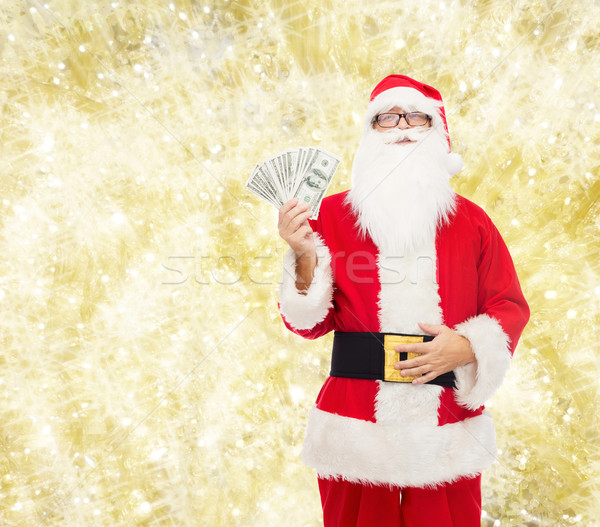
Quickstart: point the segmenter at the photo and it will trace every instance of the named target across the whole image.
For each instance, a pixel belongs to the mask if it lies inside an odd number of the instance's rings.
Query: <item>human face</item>
[[[373,128],[379,132],[384,132],[396,129],[428,128],[431,127],[431,118],[424,125],[416,126],[410,126],[403,115],[396,126],[392,128],[386,127],[381,127],[378,123],[376,119],[373,124]],[[405,110],[395,105],[391,110],[383,113],[387,113],[406,114]],[[414,142],[407,139],[402,142]]]

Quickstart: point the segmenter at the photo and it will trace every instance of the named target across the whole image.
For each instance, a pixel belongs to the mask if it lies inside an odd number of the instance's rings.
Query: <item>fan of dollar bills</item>
[[[268,159],[261,164],[256,166],[246,184],[246,188],[261,198],[279,209],[283,204],[294,197],[309,204],[313,214],[311,218],[316,220],[323,197],[330,184],[340,162],[340,158],[318,147],[301,147],[296,150],[286,150]]]

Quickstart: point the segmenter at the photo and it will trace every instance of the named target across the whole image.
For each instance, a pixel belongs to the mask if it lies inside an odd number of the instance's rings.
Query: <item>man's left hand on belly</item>
[[[423,384],[445,373],[453,370],[460,366],[476,360],[469,341],[447,326],[419,323],[419,326],[424,332],[435,336],[433,340],[427,342],[399,345],[394,348],[399,352],[418,353],[420,356],[397,362],[394,367],[401,371],[401,376],[409,376],[422,375],[413,380],[412,384]]]

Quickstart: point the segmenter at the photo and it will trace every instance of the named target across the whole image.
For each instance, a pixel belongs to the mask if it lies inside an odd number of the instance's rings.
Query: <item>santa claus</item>
[[[391,75],[379,83],[370,96],[362,139],[354,159],[351,190],[324,198],[318,219],[312,222],[308,205],[293,199],[279,209],[279,233],[291,248],[286,256],[280,295],[280,311],[288,329],[311,340],[335,330],[331,370],[310,413],[302,457],[318,474],[325,526],[479,527],[481,512],[480,474],[496,459],[494,424],[484,404],[501,383],[529,314],[509,252],[493,223],[481,208],[452,191],[448,179],[463,166],[459,156],[451,152],[442,98],[437,90],[403,75]]]

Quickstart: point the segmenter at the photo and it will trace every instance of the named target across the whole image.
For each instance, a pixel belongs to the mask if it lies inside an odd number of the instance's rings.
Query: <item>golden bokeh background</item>
[[[454,150],[464,156],[465,169],[453,178],[454,189],[486,208],[511,249],[532,314],[505,384],[489,404],[497,424],[500,459],[484,476],[483,526],[600,526],[600,466],[598,334],[599,276],[600,4],[595,0],[286,1],[282,0],[94,0],[2,0],[0,11],[0,102],[2,106],[0,156],[0,524],[4,526],[319,526],[320,506],[314,473],[299,461],[306,415],[328,370],[329,337],[310,343],[285,331],[275,306],[285,244],[278,238],[274,211],[243,188],[254,165],[285,148],[317,144],[343,157],[330,192],[346,190],[370,89],[387,73],[404,73],[437,87],[444,97]]]

